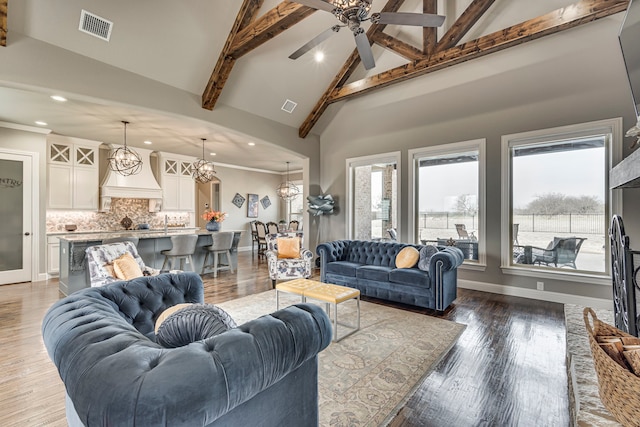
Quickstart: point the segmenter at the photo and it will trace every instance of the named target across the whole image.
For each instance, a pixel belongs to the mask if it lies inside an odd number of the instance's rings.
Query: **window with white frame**
[[[349,203],[348,208],[348,236],[353,239],[362,240],[391,239],[390,229],[398,231],[398,226],[399,160],[400,152],[387,154],[347,159],[347,191]]]
[[[617,212],[621,211],[619,196],[609,191],[608,176],[613,163],[619,160],[621,153],[621,118],[551,129],[503,136],[503,175],[502,262],[505,269],[545,272],[555,274],[609,276],[608,222],[613,208]]]
[[[410,180],[413,186],[413,220],[414,228],[413,233],[416,243],[455,246],[463,251],[466,265],[485,265],[485,205],[484,198],[485,176],[485,139],[475,140],[410,150],[409,155],[413,166]]]

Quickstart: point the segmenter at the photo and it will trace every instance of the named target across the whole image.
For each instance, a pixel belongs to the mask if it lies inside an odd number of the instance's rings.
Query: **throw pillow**
[[[184,346],[194,342],[209,338],[236,327],[235,321],[231,318],[229,314],[217,306],[209,304],[190,304],[189,306],[180,309],[169,315],[157,328],[156,337],[158,343],[167,348],[172,348]]]
[[[431,257],[439,251],[437,247],[433,245],[426,245],[421,248],[420,253],[420,258],[418,264],[418,269],[425,271],[429,271],[429,265]]]
[[[106,263],[108,264],[104,264],[103,267],[109,276],[113,277],[115,278],[116,276],[113,263]]]
[[[142,270],[136,261],[130,253],[126,253],[114,260],[113,264],[115,275],[118,279],[125,280],[130,280],[134,278],[141,277],[143,276]]]
[[[161,324],[170,316],[176,312],[180,310],[194,304],[190,303],[181,303],[170,307],[163,311],[160,315],[156,320],[155,325],[155,332],[157,335],[158,329]]]
[[[278,258],[286,258],[291,259],[300,257],[300,239],[297,237],[290,237],[286,238],[277,238]]]
[[[416,248],[409,246],[404,248],[397,254],[395,262],[397,268],[411,268],[415,266],[419,259],[419,252]]]

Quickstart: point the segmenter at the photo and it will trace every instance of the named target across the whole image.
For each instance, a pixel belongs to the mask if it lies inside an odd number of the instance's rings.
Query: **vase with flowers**
[[[200,217],[207,221],[205,226],[208,231],[219,231],[221,222],[225,220],[227,215],[225,212],[210,210],[206,210]]]

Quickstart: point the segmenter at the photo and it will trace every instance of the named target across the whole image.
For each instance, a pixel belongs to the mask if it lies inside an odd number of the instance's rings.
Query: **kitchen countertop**
[[[140,229],[126,230],[122,229],[114,230],[94,230],[78,231],[80,230],[72,231],[63,231],[47,232],[46,235],[49,236],[82,235],[97,234],[116,234],[129,233],[133,235],[138,235],[144,233],[153,233],[164,232],[164,228],[157,228],[155,229]],[[195,227],[168,227],[168,232],[187,231],[191,231],[200,230],[199,228]]]
[[[205,229],[187,228],[177,228],[173,229],[169,228],[165,234],[164,229],[144,230],[128,230],[104,232],[99,232],[63,233],[57,235],[58,239],[73,242],[81,242],[101,240],[108,238],[121,237],[129,237],[134,236],[140,239],[152,239],[164,237],[169,237],[173,235],[186,234],[206,235],[213,233]],[[223,231],[242,232],[242,230],[225,230]],[[50,236],[55,233],[51,233]]]

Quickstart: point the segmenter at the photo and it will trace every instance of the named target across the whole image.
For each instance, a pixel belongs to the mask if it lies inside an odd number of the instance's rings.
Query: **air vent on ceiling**
[[[288,99],[287,99],[281,108],[283,110],[287,112],[288,113],[292,113],[295,108],[297,105],[298,104],[294,102]]]
[[[106,41],[109,41],[112,29],[113,23],[103,18],[84,10],[82,10],[80,19],[79,30],[86,33]]]

